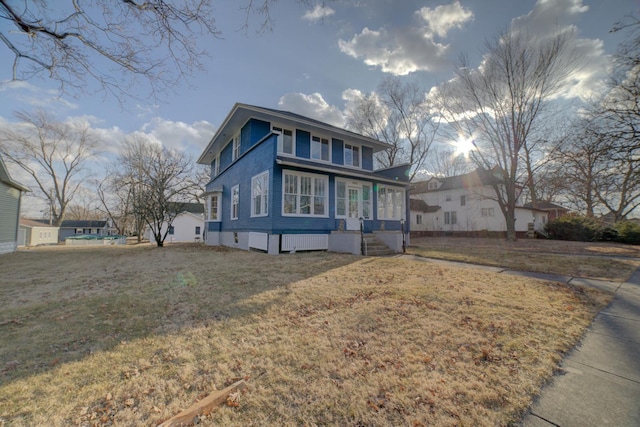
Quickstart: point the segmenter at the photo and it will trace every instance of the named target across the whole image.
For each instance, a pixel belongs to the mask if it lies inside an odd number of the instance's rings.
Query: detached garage
[[[27,246],[50,245],[58,244],[59,227],[49,225],[43,222],[26,219],[20,219],[19,226],[19,231],[18,246]]]

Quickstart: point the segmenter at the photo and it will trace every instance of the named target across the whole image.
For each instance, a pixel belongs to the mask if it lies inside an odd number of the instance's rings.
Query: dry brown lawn
[[[224,406],[200,420],[200,425],[357,426],[505,425],[516,421],[557,366],[564,353],[575,345],[596,313],[610,301],[610,295],[594,290],[471,269],[454,268],[399,258],[366,258],[332,253],[302,253],[278,256],[193,245],[173,245],[160,249],[147,246],[39,249],[0,256],[0,425],[23,426],[123,426],[156,425],[212,392],[244,377],[249,385],[232,406]]]
[[[635,246],[609,242],[580,242],[534,239],[522,239],[512,242],[501,239],[461,238],[453,237],[447,238],[413,238],[407,252],[425,257],[507,268],[517,270],[558,274],[567,276],[591,278],[622,282],[628,279],[640,265],[640,246]]]

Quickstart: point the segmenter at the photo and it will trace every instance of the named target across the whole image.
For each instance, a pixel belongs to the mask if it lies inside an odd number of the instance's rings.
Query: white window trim
[[[392,186],[383,185],[379,184],[376,192],[377,210],[377,219],[382,220],[394,220],[399,221],[405,217],[405,210],[406,212],[405,203],[406,196],[405,189]],[[396,192],[400,191],[401,197],[400,216],[398,217],[389,216],[386,208],[387,208],[386,204],[384,205],[383,214],[381,217],[380,212],[380,202],[379,197],[380,189],[384,188],[386,193],[388,188]]]
[[[208,221],[213,222],[220,222],[221,220],[221,210],[222,194],[220,193],[216,193],[216,194],[208,196],[207,203],[207,215]],[[213,196],[217,196],[217,219],[212,219],[211,216],[211,200]]]
[[[364,220],[373,220],[373,185],[371,182],[348,180],[346,179],[336,178],[335,183],[335,218],[342,219],[348,218],[346,202],[348,204],[348,187],[359,187],[361,194],[361,198],[364,194],[363,187],[369,187],[369,217],[364,217],[364,198],[361,199],[359,216],[363,216]],[[339,215],[337,211],[338,207],[338,183],[340,182],[345,184],[345,215]]]
[[[252,177],[251,184],[251,213],[250,217],[264,217],[268,216],[268,210],[269,184],[269,172],[268,170]],[[255,196],[254,189],[254,182],[258,179],[264,179],[265,183],[266,194],[263,193],[261,199],[260,213],[255,215],[254,208],[254,200]]]
[[[347,167],[358,169],[362,169],[362,147],[361,145],[344,142],[343,145],[343,165]],[[346,161],[347,145],[351,146],[352,148],[354,147],[358,149],[358,165],[349,164],[348,165]]]
[[[310,160],[326,163],[332,163],[332,138],[318,134],[311,134],[310,137],[309,156]],[[321,142],[320,143],[321,145],[322,139],[327,140],[328,144],[328,159],[326,160],[319,158],[314,158],[313,155],[313,142],[314,144],[313,137],[319,138]]]
[[[272,132],[278,134],[277,149],[277,153],[280,155],[295,157],[296,155],[296,129],[281,125],[277,123],[273,123],[271,127]],[[287,153],[281,150],[282,146],[282,136],[279,130],[288,130],[292,132],[292,153]]]
[[[286,169],[282,171],[282,202],[281,215],[287,217],[299,217],[306,218],[310,217],[321,218],[329,218],[329,179],[328,175],[305,173]],[[297,185],[297,196],[296,213],[285,213],[285,203],[284,199],[286,194],[285,189],[286,181],[285,176],[286,174],[298,176]],[[310,214],[303,214],[299,213],[300,209],[300,177],[308,177],[312,178],[312,195],[310,195],[312,202],[311,204],[312,208]],[[317,179],[323,179],[325,186],[325,199],[324,214],[313,214],[313,200],[315,197],[315,189],[314,180]]]
[[[237,132],[232,139],[232,161],[236,161],[239,158],[240,154],[240,132]]]
[[[239,185],[236,185],[231,188],[230,219],[231,220],[238,220],[239,218],[239,206],[240,200]],[[235,202],[234,204],[234,194],[236,191],[238,195],[237,201],[237,205]],[[236,215],[234,218],[234,206],[237,206]]]

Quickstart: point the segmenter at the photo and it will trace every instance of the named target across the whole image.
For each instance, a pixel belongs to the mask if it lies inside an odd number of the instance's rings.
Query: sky
[[[216,20],[222,35],[197,41],[210,53],[203,61],[204,69],[195,73],[173,93],[161,94],[161,100],[144,102],[134,98],[121,102],[115,98],[77,93],[59,93],[57,84],[42,76],[23,82],[10,82],[11,71],[7,61],[0,61],[0,126],[16,121],[14,112],[43,108],[52,112],[61,120],[89,122],[100,136],[106,151],[116,152],[122,137],[135,133],[144,134],[168,147],[185,150],[196,159],[236,102],[292,111],[339,126],[344,125],[345,113],[352,101],[363,94],[371,93],[385,76],[393,75],[418,84],[427,91],[452,78],[455,64],[461,54],[467,54],[473,66],[480,65],[485,40],[495,37],[499,30],[520,30],[536,35],[569,30],[574,45],[586,62],[563,95],[569,100],[586,98],[605,74],[612,54],[623,39],[623,34],[610,32],[616,21],[629,14],[640,11],[640,0],[457,0],[453,1],[373,0],[325,0],[321,3],[280,0],[271,6],[272,28],[258,33],[262,17],[250,17],[248,30],[243,29],[246,16],[241,7],[249,0],[216,2]],[[29,185],[28,177],[9,165],[12,177]],[[0,46],[0,58],[11,58],[10,52]]]

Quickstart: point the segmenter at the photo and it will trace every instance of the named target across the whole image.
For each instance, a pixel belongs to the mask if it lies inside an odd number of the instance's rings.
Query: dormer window
[[[438,182],[436,181],[430,181],[428,184],[428,190],[433,190],[438,188]]]
[[[278,153],[291,155],[295,155],[295,147],[293,134],[294,134],[292,130],[283,128],[278,126],[272,126],[272,131],[279,134],[277,143],[278,145]]]
[[[349,144],[344,144],[344,164],[347,166],[360,167],[361,162],[360,161],[360,148],[361,147]]]

